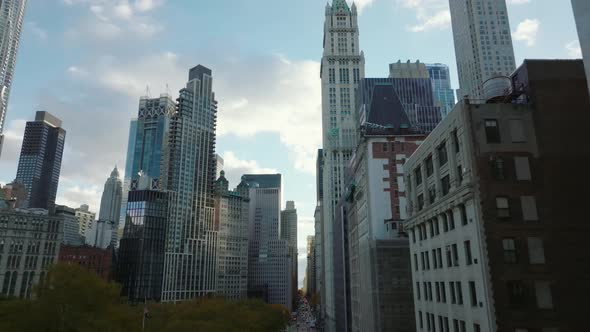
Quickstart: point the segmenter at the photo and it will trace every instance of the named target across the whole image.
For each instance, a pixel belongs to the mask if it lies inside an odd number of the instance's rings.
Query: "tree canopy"
[[[270,305],[258,300],[228,301],[222,298],[211,298],[175,303],[151,303],[130,306],[125,299],[120,297],[120,286],[114,283],[107,283],[91,272],[77,265],[58,264],[50,268],[45,279],[36,286],[33,300],[0,299],[0,331],[88,332],[109,331],[141,331],[145,305],[149,313],[145,321],[145,331],[279,331],[283,330],[289,319],[289,311],[282,306]]]

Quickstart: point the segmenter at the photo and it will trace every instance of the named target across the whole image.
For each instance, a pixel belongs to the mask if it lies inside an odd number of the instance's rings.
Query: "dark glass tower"
[[[16,182],[23,184],[26,188],[27,194],[25,201],[21,207],[28,208],[41,208],[50,210],[54,208],[59,179],[66,132],[63,128],[61,128],[62,123],[59,119],[47,112],[40,111],[36,113],[35,121],[27,122],[17,171]]]

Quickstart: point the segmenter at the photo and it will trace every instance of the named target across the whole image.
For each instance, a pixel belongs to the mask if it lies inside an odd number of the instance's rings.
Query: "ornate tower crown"
[[[346,1],[347,0],[333,0],[332,8],[335,13],[347,13],[351,10],[350,9]]]

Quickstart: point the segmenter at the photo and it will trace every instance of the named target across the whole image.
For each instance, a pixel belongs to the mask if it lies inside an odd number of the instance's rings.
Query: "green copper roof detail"
[[[332,6],[333,10],[344,10],[348,11],[349,9],[349,7],[346,1],[347,0],[333,0],[333,2]]]

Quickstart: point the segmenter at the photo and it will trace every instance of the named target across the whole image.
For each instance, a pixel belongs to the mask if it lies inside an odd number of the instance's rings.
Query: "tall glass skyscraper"
[[[111,245],[115,246],[118,241],[117,228],[118,230],[121,209],[122,193],[122,183],[119,177],[118,169],[115,167],[106,181],[101,199],[99,214],[99,220],[112,225],[113,230],[111,236]]]
[[[25,186],[27,193],[26,201],[20,206],[24,208],[39,208],[51,210],[55,207],[56,196],[61,168],[61,163],[65,141],[66,131],[61,127],[62,121],[47,112],[40,111],[36,113],[35,121],[31,121],[27,122],[25,130],[16,178],[16,182]]]
[[[515,63],[513,46],[506,4],[506,0],[473,1],[459,0],[449,0],[460,88],[458,92],[458,98],[462,99],[465,95],[472,99],[483,99],[483,83],[491,78],[499,76],[509,76],[515,69]]]
[[[27,0],[2,0],[0,3],[0,156],[2,151],[3,137],[3,133],[10,91],[16,62],[17,52],[19,47],[20,37]]]
[[[162,183],[167,190],[175,192],[175,199],[171,201],[166,246],[162,301],[171,301],[186,300],[215,293],[215,251],[217,244],[217,233],[214,227],[214,187],[216,163],[215,152],[217,113],[217,105],[212,88],[213,81],[211,69],[199,65],[189,70],[189,80],[185,88],[180,91],[177,110],[170,123],[170,131],[166,154],[162,160],[167,162],[167,173]]]
[[[455,95],[453,90],[451,87],[451,83],[449,71],[449,67],[445,64],[438,63],[434,64],[426,64],[427,69],[432,83],[434,98],[436,103],[441,109],[441,114],[443,119],[452,110],[455,104]]]

